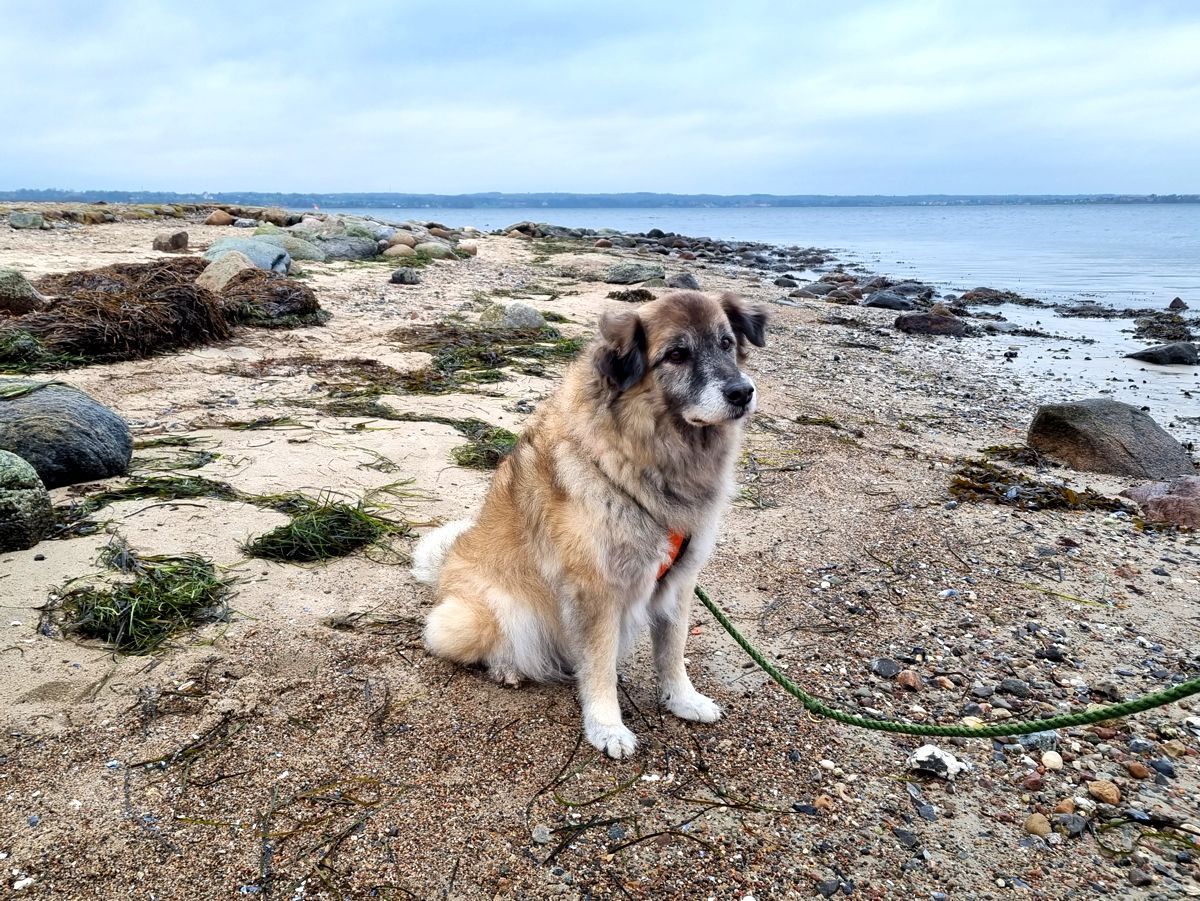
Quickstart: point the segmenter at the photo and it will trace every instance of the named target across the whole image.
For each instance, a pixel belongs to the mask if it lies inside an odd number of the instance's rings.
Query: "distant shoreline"
[[[1200,194],[965,195],[935,194],[901,195],[781,195],[759,194],[729,195],[643,193],[506,193],[494,192],[456,195],[383,192],[326,193],[281,193],[253,192],[189,193],[107,190],[15,189],[0,191],[1,202],[148,203],[204,203],[303,208],[320,207],[388,209],[492,209],[717,208],[955,206],[1138,204],[1200,204]]]

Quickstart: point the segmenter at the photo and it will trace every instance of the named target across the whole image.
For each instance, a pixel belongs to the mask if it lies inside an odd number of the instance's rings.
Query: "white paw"
[[[604,724],[592,722],[585,722],[585,735],[588,741],[596,748],[611,758],[620,759],[632,756],[636,749],[637,743],[635,735],[622,724]]]
[[[680,693],[664,697],[664,703],[668,710],[681,719],[709,723],[717,721],[723,714],[718,704],[708,697],[693,690],[689,693]]]

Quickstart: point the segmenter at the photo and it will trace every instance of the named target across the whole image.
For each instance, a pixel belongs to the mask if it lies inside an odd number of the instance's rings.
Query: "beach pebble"
[[[1056,751],[1050,750],[1042,753],[1040,760],[1042,765],[1049,771],[1057,771],[1062,769],[1064,765],[1064,761],[1061,755]]]
[[[545,824],[538,824],[533,827],[532,834],[533,841],[539,844],[548,844],[551,840],[551,830]]]
[[[909,770],[925,775],[951,780],[964,772],[969,772],[971,768],[970,764],[964,761],[960,761],[952,754],[941,749],[934,745],[926,744],[915,750],[908,759],[907,764]]]
[[[402,267],[392,272],[389,281],[392,284],[407,285],[414,285],[419,284],[421,280],[419,274],[416,270],[406,267]]]
[[[1050,822],[1043,814],[1035,812],[1028,817],[1024,824],[1024,829],[1027,833],[1044,838],[1050,835],[1053,831]]]
[[[1094,780],[1086,783],[1086,787],[1090,795],[1098,801],[1102,803],[1114,805],[1118,804],[1121,798],[1121,794],[1119,789],[1113,782],[1106,780]]]

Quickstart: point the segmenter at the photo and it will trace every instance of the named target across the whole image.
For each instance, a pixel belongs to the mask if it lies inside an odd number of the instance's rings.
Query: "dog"
[[[427,617],[423,640],[431,654],[465,665],[481,664],[498,683],[576,679],[587,741],[613,759],[633,755],[637,738],[623,723],[618,701],[617,663],[648,624],[652,633],[653,653],[663,706],[682,719],[710,723],[721,717],[719,705],[695,689],[685,668],[684,651],[691,599],[698,574],[713,549],[721,514],[732,493],[734,468],[745,423],[756,408],[755,384],[741,369],[750,345],[764,347],[767,312],[731,294],[715,297],[690,291],[672,293],[633,310],[603,314],[597,338],[568,368],[558,391],[541,404],[510,454],[501,462],[477,519],[446,524],[424,537],[413,552],[413,577],[436,586],[437,603]]]

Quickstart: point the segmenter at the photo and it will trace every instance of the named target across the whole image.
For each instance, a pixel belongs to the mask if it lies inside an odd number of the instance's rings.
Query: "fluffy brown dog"
[[[567,370],[560,390],[542,404],[511,454],[501,464],[476,522],[451,523],[425,537],[414,552],[414,576],[437,586],[438,603],[428,616],[424,640],[431,653],[464,664],[483,664],[498,682],[576,677],[587,738],[595,747],[617,758],[633,754],[637,739],[623,724],[617,696],[617,662],[649,623],[663,704],[680,718],[712,723],[721,715],[717,704],[695,690],[683,663],[690,602],[697,575],[713,548],[720,515],[733,487],[732,473],[744,424],[755,407],[754,384],[739,368],[748,343],[763,347],[767,312],[728,293],[717,299],[695,292],[677,292],[628,312],[604,314],[596,342]]]

